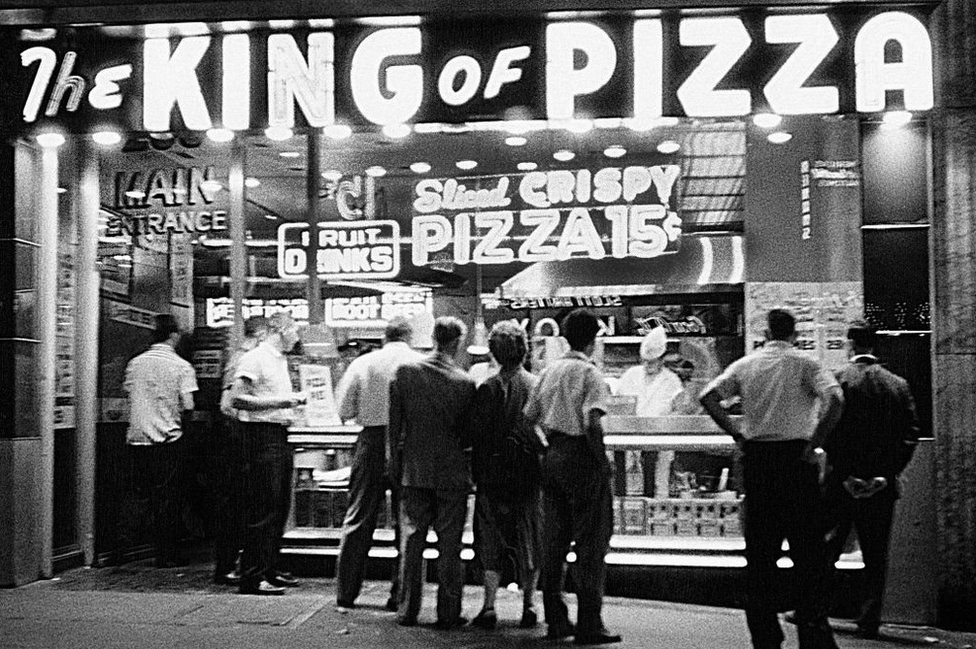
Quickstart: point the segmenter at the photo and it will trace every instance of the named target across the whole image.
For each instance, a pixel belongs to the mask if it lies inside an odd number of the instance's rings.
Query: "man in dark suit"
[[[854,322],[847,332],[851,363],[836,374],[844,394],[845,407],[841,419],[824,444],[831,468],[826,487],[827,500],[832,517],[831,524],[836,526],[831,533],[830,557],[836,561],[852,528],[856,530],[865,566],[864,598],[861,614],[857,621],[859,636],[877,638],[884,592],[891,526],[898,492],[898,477],[912,457],[919,435],[919,424],[911,392],[905,380],[882,367],[874,353],[876,331],[865,322]]]
[[[468,495],[472,486],[467,454],[471,411],[476,388],[474,381],[457,366],[455,359],[460,343],[466,336],[466,326],[457,318],[443,317],[436,319],[433,332],[435,352],[424,360],[399,366],[390,388],[389,444],[391,479],[402,487],[399,519],[401,530],[401,562],[398,623],[407,626],[415,625],[421,606],[423,575],[423,552],[429,527],[433,524],[438,540],[438,569],[437,624],[439,628],[448,629],[463,625],[466,621],[460,616],[463,580],[460,555]]]

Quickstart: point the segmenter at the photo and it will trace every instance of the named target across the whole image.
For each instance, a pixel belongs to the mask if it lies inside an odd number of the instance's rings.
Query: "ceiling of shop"
[[[745,127],[741,122],[703,122],[688,120],[679,124],[641,132],[622,127],[593,129],[581,135],[561,129],[531,131],[525,135],[527,142],[520,147],[505,144],[508,133],[497,131],[414,133],[401,139],[392,139],[377,131],[357,132],[345,140],[322,139],[320,171],[338,170],[347,179],[363,175],[366,168],[377,165],[386,168],[387,174],[377,180],[377,216],[404,220],[411,214],[412,184],[422,178],[470,178],[502,174],[510,176],[521,174],[515,166],[522,161],[536,162],[539,169],[599,169],[603,167],[676,163],[681,166],[678,204],[684,231],[742,231],[746,144]],[[257,275],[276,276],[274,239],[281,223],[306,220],[307,136],[298,134],[285,141],[273,141],[262,135],[245,139],[245,175],[261,183],[246,190],[246,227],[253,244],[250,250]],[[181,165],[213,164],[225,185],[230,147],[205,141],[197,148],[184,148],[177,144],[164,153]],[[198,248],[198,268],[205,274],[226,275],[228,248]],[[337,214],[330,181],[321,179],[322,218],[335,219]],[[677,153],[666,155],[656,151],[659,142],[673,140],[681,145]],[[558,149],[572,150],[577,156],[569,162],[557,162],[551,155]],[[622,146],[628,152],[621,158],[607,158],[603,150],[612,145]],[[410,170],[411,163],[420,161],[431,165],[430,171],[420,176]],[[477,168],[461,172],[454,163],[464,159],[477,161]],[[507,277],[485,275],[486,287],[497,285]],[[456,272],[466,279],[472,269],[459,268]],[[507,272],[504,268],[490,268],[484,273]],[[454,126],[451,131],[464,131],[464,126]]]

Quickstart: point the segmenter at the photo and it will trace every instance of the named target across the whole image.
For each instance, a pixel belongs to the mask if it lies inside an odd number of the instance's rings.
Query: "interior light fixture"
[[[912,113],[908,111],[900,110],[898,111],[889,111],[884,114],[882,120],[882,127],[888,129],[900,128],[910,123],[912,118]]]
[[[627,152],[625,148],[621,146],[617,145],[612,145],[603,150],[606,157],[613,158],[619,158],[625,155]]]
[[[141,190],[128,190],[123,193],[126,197],[135,199],[140,200],[146,198],[146,193]]]
[[[583,134],[592,130],[594,125],[592,120],[586,119],[572,119],[561,125],[567,131],[577,134]]]
[[[291,128],[284,126],[270,126],[263,131],[269,139],[276,141],[284,141],[289,139],[293,136],[293,132]]]
[[[301,156],[300,152],[288,150],[289,151],[283,151],[279,153],[279,156],[285,158],[297,158]]]
[[[789,133],[784,131],[777,131],[770,133],[767,137],[768,141],[774,144],[782,144],[787,142],[791,140],[793,136]]]
[[[67,192],[67,189],[63,187],[58,187],[57,186],[56,191],[59,194],[63,194]]]
[[[460,160],[455,163],[457,167],[462,170],[469,170],[474,169],[478,165],[477,161],[471,160]]]
[[[219,143],[225,143],[231,141],[234,137],[234,133],[232,130],[224,128],[211,128],[206,131],[206,135],[212,142]]]
[[[573,160],[575,157],[575,153],[567,149],[560,149],[553,153],[553,158],[557,160],[557,161],[566,162]]]
[[[214,192],[220,190],[223,186],[219,181],[212,179],[201,181],[200,185],[201,189]]]
[[[426,162],[418,161],[410,164],[409,168],[415,173],[420,174],[428,173],[431,169],[431,165]]]
[[[435,133],[439,133],[443,131],[443,124],[439,123],[418,123],[413,126],[413,130],[417,133],[426,134]]]
[[[245,187],[250,188],[256,188],[261,184],[259,179],[254,177],[247,177],[244,182]]]
[[[352,135],[352,128],[345,124],[332,124],[323,128],[323,134],[332,139],[346,139]]]
[[[778,127],[782,123],[782,118],[780,115],[773,113],[759,113],[753,116],[753,123],[760,128],[770,129]]]
[[[332,169],[334,170],[328,170],[321,173],[322,177],[326,180],[332,182],[338,182],[342,178],[343,174],[341,171]]]
[[[121,134],[116,131],[106,130],[104,131],[98,131],[91,134],[91,139],[97,144],[104,146],[112,146],[118,144],[122,139]]]
[[[517,165],[517,169],[521,171],[532,171],[538,168],[537,163],[529,161],[524,162],[519,162]]]
[[[675,153],[680,150],[681,146],[676,140],[662,140],[656,147],[657,151],[663,154],[671,154]]]
[[[41,133],[36,136],[36,140],[41,147],[48,148],[55,148],[59,147],[65,143],[65,137],[60,133],[51,131],[47,132]]]
[[[632,130],[638,132],[645,132],[651,130],[657,126],[656,120],[643,118],[633,118],[625,120],[625,125]]]
[[[272,214],[266,214],[265,213],[264,218],[268,220],[278,220],[279,216]]]
[[[365,170],[366,174],[372,177],[381,177],[386,175],[387,171],[384,167],[377,165],[369,167]]]
[[[409,125],[400,123],[401,124],[387,124],[382,127],[382,133],[387,137],[393,139],[399,139],[405,137],[410,134],[412,130]]]
[[[522,146],[527,144],[527,139],[523,136],[517,135],[513,135],[505,138],[505,144],[512,146]]]

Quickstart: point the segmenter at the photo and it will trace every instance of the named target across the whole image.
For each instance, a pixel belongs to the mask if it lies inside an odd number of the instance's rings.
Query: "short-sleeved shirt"
[[[286,357],[270,340],[266,340],[250,351],[245,353],[240,359],[234,379],[244,378],[251,382],[253,396],[264,398],[285,398],[293,393]],[[294,410],[290,408],[277,408],[265,410],[238,410],[239,421],[246,422],[261,422],[289,424],[295,420]]]
[[[571,351],[544,369],[529,398],[524,411],[527,421],[538,425],[548,434],[556,432],[571,436],[585,436],[587,431],[587,420],[591,411],[597,410],[605,414],[610,394],[609,389],[601,374],[584,353]]]
[[[388,343],[381,348],[354,359],[347,369],[336,391],[339,414],[343,421],[354,420],[361,426],[386,426],[389,421],[389,386],[398,367],[406,363],[419,361],[425,358],[422,354],[410,348],[406,342],[395,341]]]
[[[770,441],[807,440],[812,437],[818,423],[820,402],[831,391],[841,392],[835,377],[823,369],[817,361],[798,351],[786,341],[770,341],[757,351],[734,362],[704,389],[703,394],[714,389],[726,399],[737,395],[741,397],[743,410],[742,436],[747,440]]]
[[[666,415],[672,412],[672,401],[681,393],[683,388],[680,378],[669,369],[663,367],[653,375],[648,375],[646,368],[642,365],[629,368],[623,373],[617,385],[616,394],[621,395],[632,395],[637,397],[636,415],[640,416],[649,417]]]
[[[124,386],[130,397],[130,415],[126,444],[135,445],[149,445],[176,441],[182,435],[181,420],[182,411],[193,408],[192,393],[198,389],[195,374],[191,364],[176,354],[172,347],[165,343],[151,345],[149,350],[133,358],[127,365]]]

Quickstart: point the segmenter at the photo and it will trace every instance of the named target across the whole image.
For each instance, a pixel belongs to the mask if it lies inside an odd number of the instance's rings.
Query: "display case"
[[[614,463],[614,533],[607,562],[628,565],[690,564],[744,565],[741,511],[740,480],[735,461],[735,443],[706,416],[675,416],[646,418],[630,416],[607,416],[604,420],[607,450]],[[332,426],[321,428],[293,427],[288,439],[295,451],[295,483],[293,512],[285,542],[294,548],[314,547],[317,554],[336,554],[346,505],[349,472],[358,426]],[[373,555],[391,555],[394,521],[388,500],[377,527]],[[466,558],[472,557],[471,510],[464,536]]]

